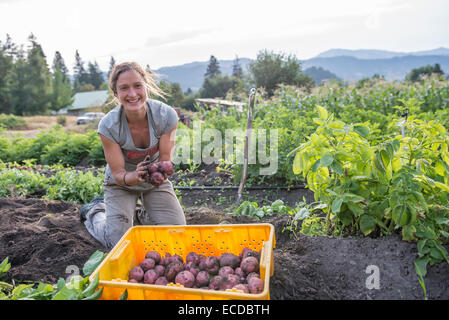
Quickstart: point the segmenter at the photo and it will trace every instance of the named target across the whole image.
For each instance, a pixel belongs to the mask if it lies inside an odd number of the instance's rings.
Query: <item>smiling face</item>
[[[122,105],[124,106],[125,110],[134,111],[140,110],[145,107],[145,102],[148,96],[147,91],[145,85],[145,81],[141,75],[135,70],[132,69],[121,73],[117,79],[116,86],[116,91],[115,95]]]

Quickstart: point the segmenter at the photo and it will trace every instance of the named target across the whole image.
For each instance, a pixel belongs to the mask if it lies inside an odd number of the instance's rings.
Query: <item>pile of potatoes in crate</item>
[[[234,289],[239,290],[245,293],[251,293],[255,294],[263,292],[264,286],[264,282],[260,277],[259,271],[260,257],[260,251],[254,251],[249,248],[244,248],[238,256],[231,253],[224,253],[220,256],[206,256],[192,252],[188,253],[184,262],[182,257],[176,254],[166,253],[164,258],[158,251],[150,251],[146,253],[145,258],[139,265],[130,270],[129,275],[129,282],[134,283],[138,283],[160,285],[166,285],[170,283],[174,283],[179,284],[187,288],[197,288],[211,290],[221,290]]]

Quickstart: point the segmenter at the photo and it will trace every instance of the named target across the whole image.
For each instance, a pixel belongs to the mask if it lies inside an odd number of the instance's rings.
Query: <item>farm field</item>
[[[449,299],[449,147],[449,87],[447,81],[428,80],[416,85],[380,82],[367,83],[360,87],[319,87],[309,94],[291,87],[282,87],[272,99],[257,98],[253,126],[265,134],[277,128],[277,171],[267,176],[259,173],[270,164],[257,162],[249,165],[246,187],[240,203],[236,203],[237,189],[218,188],[238,186],[242,172],[242,164],[227,163],[222,159],[215,164],[196,164],[191,161],[175,163],[176,174],[170,177],[185,212],[188,224],[231,224],[268,222],[275,226],[274,274],[270,280],[270,298],[276,300],[354,299],[358,300],[421,299]],[[70,131],[70,120],[64,128],[50,125],[23,138],[6,129],[0,137],[1,156],[0,167],[0,215],[2,219],[0,230],[0,261],[9,256],[10,270],[3,274],[4,282],[29,283],[45,282],[53,284],[68,276],[67,266],[82,266],[95,251],[108,251],[89,235],[77,217],[80,207],[102,193],[103,172],[105,163],[96,133],[85,128]],[[246,115],[231,111],[226,114],[211,110],[202,113],[201,134],[213,129],[224,137],[227,130],[245,129]],[[181,133],[195,137],[195,127],[179,125],[177,157],[185,150],[189,150],[189,160],[196,152]],[[204,151],[210,141],[204,140],[199,142]],[[237,139],[233,149],[243,148]]]

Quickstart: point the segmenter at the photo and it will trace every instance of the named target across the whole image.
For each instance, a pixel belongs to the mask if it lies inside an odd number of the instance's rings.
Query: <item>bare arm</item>
[[[177,123],[170,131],[160,137],[159,146],[159,161],[171,161],[174,152],[175,140],[176,135]]]
[[[106,160],[109,165],[112,175],[116,183],[122,186],[126,185],[130,186],[139,184],[145,181],[143,177],[145,173],[145,167],[138,163],[136,170],[131,172],[126,172],[124,165],[124,161],[123,154],[119,145],[104,136],[100,134],[100,138],[102,143]]]

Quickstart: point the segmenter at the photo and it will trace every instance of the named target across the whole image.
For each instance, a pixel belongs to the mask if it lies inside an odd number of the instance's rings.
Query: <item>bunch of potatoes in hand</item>
[[[150,164],[150,158],[148,155],[144,160],[145,165],[146,163],[147,172],[144,177],[147,183],[157,186],[161,185],[168,177],[174,173],[174,169],[173,164],[169,161],[163,161]]]
[[[206,256],[192,252],[188,253],[185,262],[182,257],[176,254],[172,256],[170,253],[166,253],[164,258],[158,251],[151,251],[147,252],[143,261],[129,272],[129,282],[160,285],[166,285],[170,283],[175,283],[180,284],[187,288],[197,288],[209,290],[221,290],[234,289],[239,290],[245,293],[251,293],[255,294],[263,292],[264,286],[264,282],[260,277],[259,268],[260,252],[254,251],[248,248],[244,248],[238,256],[231,253],[224,253],[220,256]]]

